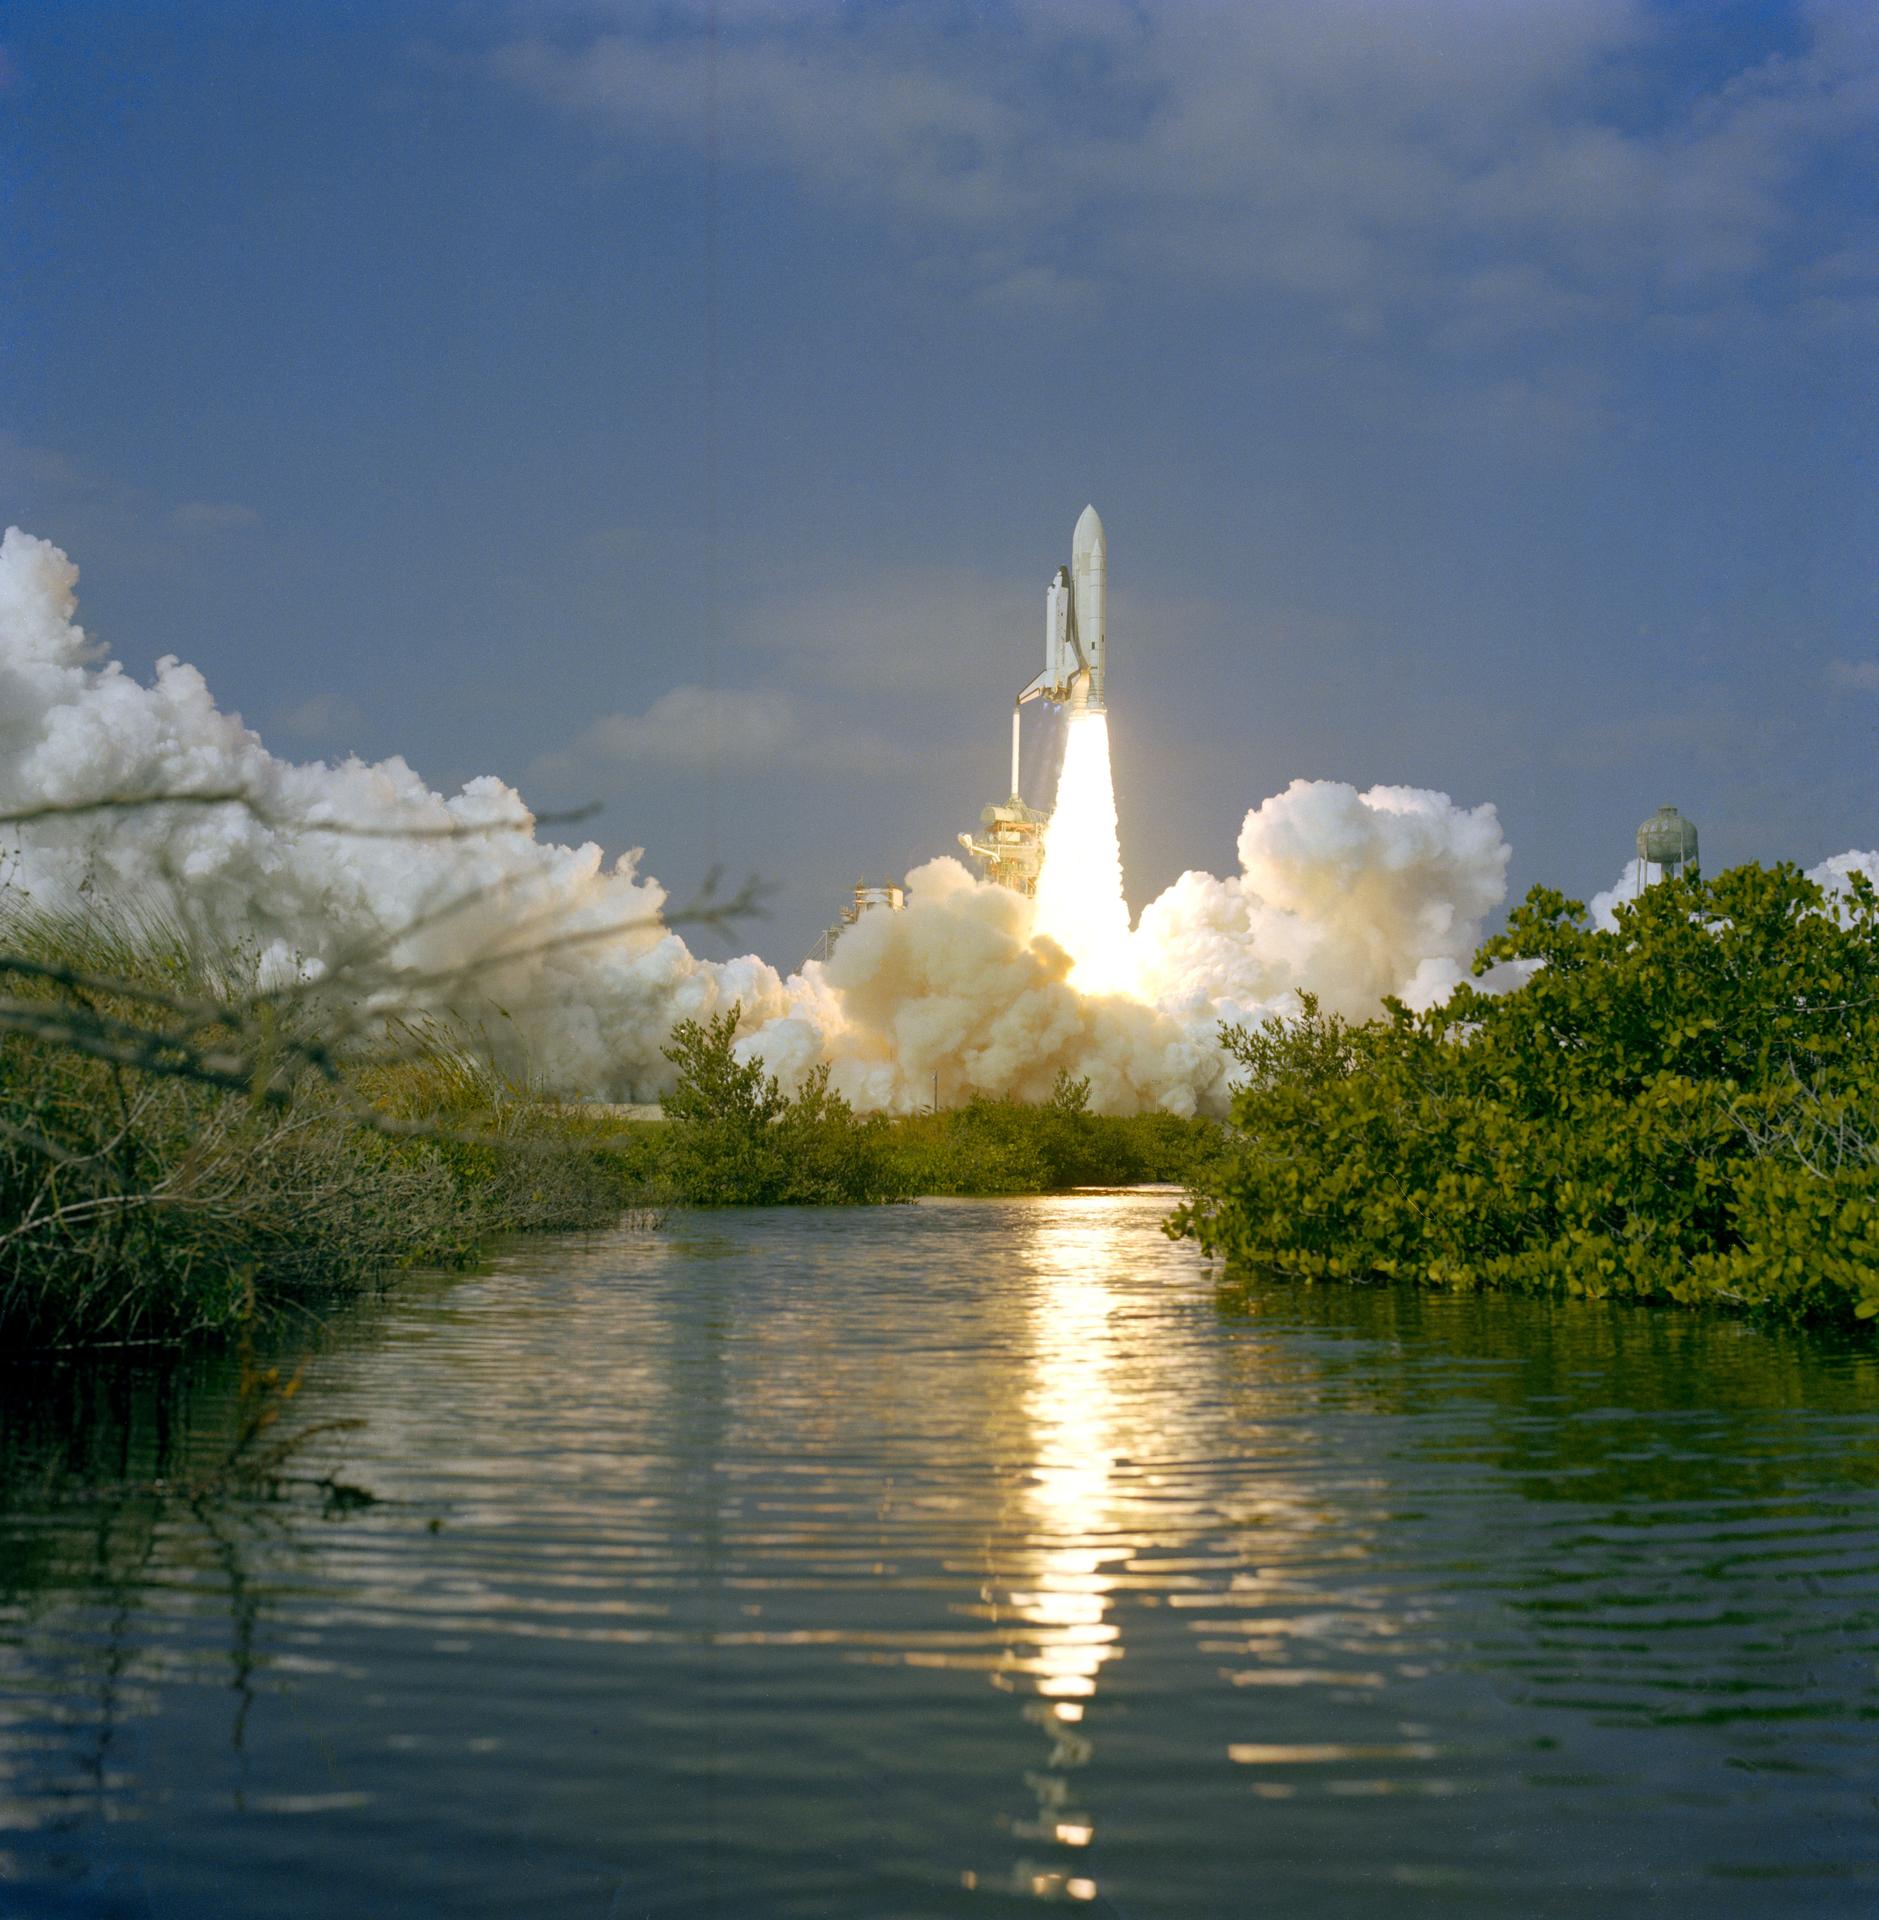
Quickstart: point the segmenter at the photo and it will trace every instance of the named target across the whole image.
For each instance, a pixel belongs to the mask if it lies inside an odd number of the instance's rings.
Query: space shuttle
[[[1104,710],[1106,662],[1106,543],[1102,523],[1093,505],[1086,505],[1074,529],[1071,563],[1061,567],[1046,590],[1045,667],[1017,696],[1019,706],[1039,697],[1078,712]]]
[[[988,878],[1027,896],[1034,896],[1042,867],[1044,830],[1050,813],[1024,802],[1021,784],[1022,709],[1026,703],[1040,699],[1068,709],[1072,716],[1106,711],[1106,542],[1102,523],[1093,505],[1085,507],[1074,530],[1070,565],[1060,566],[1045,593],[1045,667],[1018,693],[1011,715],[1011,783],[1009,799],[982,809],[980,834],[962,833],[957,838]]]

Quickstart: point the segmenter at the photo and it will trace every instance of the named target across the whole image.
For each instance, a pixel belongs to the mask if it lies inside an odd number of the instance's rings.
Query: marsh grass
[[[270,991],[252,948],[208,945],[164,919],[17,908],[0,912],[0,956],[8,970],[0,1021],[0,1338],[10,1350],[218,1335],[367,1282],[400,1264],[461,1261],[492,1235],[515,1230],[580,1228],[616,1219],[641,1196],[633,1129],[599,1111],[546,1101],[504,1078],[447,1020],[364,1016],[342,980],[321,993]]]

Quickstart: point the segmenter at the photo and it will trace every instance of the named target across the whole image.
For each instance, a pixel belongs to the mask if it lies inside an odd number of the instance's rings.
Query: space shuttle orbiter
[[[1017,696],[1019,705],[1040,697],[1076,710],[1103,711],[1105,704],[1106,644],[1106,544],[1102,523],[1092,504],[1084,509],[1074,530],[1072,560],[1068,567],[1060,567],[1046,592],[1045,667]]]

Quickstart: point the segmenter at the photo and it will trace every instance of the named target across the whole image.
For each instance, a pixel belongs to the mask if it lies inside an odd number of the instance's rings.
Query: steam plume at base
[[[780,978],[755,958],[708,969],[661,922],[665,891],[640,874],[637,848],[609,864],[595,843],[563,847],[515,830],[448,837],[453,829],[530,819],[521,797],[501,780],[479,777],[448,801],[428,788],[404,761],[293,764],[274,757],[239,719],[218,709],[197,670],[167,657],[145,687],[94,648],[74,621],[76,568],[51,544],[10,529],[0,544],[0,812],[159,793],[242,792],[251,806],[133,808],[0,829],[0,880],[9,898],[57,908],[87,901],[157,913],[216,941],[253,946],[265,976],[318,978],[360,948],[385,947],[390,966],[426,975],[520,945],[536,951],[483,973],[453,1009],[482,1033],[505,1066],[571,1092],[632,1099],[666,1072],[658,1046],[675,1021],[741,998],[760,1019],[783,1007]],[[622,925],[631,929],[607,939],[556,946],[514,937],[518,926],[570,935]],[[321,830],[365,824],[370,837]]]

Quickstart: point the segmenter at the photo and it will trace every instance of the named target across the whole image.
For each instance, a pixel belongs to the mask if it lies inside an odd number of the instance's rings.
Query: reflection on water
[[[712,1218],[658,1237],[535,1243],[474,1276],[416,1280],[336,1321],[311,1358],[298,1418],[364,1422],[271,1499],[214,1482],[243,1416],[238,1366],[86,1367],[0,1379],[0,1914],[914,1916],[1014,1912],[1057,1901],[1136,1919],[1282,1909],[1293,1916],[1869,1915],[1879,1894],[1879,1374],[1869,1348],[1668,1314],[1357,1290],[1232,1289],[1160,1233],[1153,1195]]]
[[[1045,1736],[1045,1758],[1024,1777],[1036,1803],[1028,1817],[1012,1822],[1014,1837],[1055,1849],[1043,1861],[1024,1854],[1010,1870],[1013,1889],[1042,1896],[1094,1900],[1098,1884],[1080,1865],[1061,1864],[1061,1851],[1088,1849],[1096,1833],[1094,1814],[1075,1796],[1075,1777],[1091,1758],[1096,1723],[1092,1711],[1102,1666],[1120,1653],[1120,1625],[1110,1617],[1109,1597],[1133,1544],[1114,1529],[1110,1487],[1119,1447],[1109,1323],[1115,1304],[1109,1277],[1122,1269],[1123,1211],[1107,1198],[1092,1198],[1079,1210],[1039,1216],[1023,1240],[1030,1274],[1026,1333],[1031,1382],[1023,1400],[1031,1453],[1025,1486],[1029,1537],[1017,1552],[998,1604],[1028,1628],[1008,1670],[1022,1675],[1037,1696],[1025,1702],[1024,1717]]]

